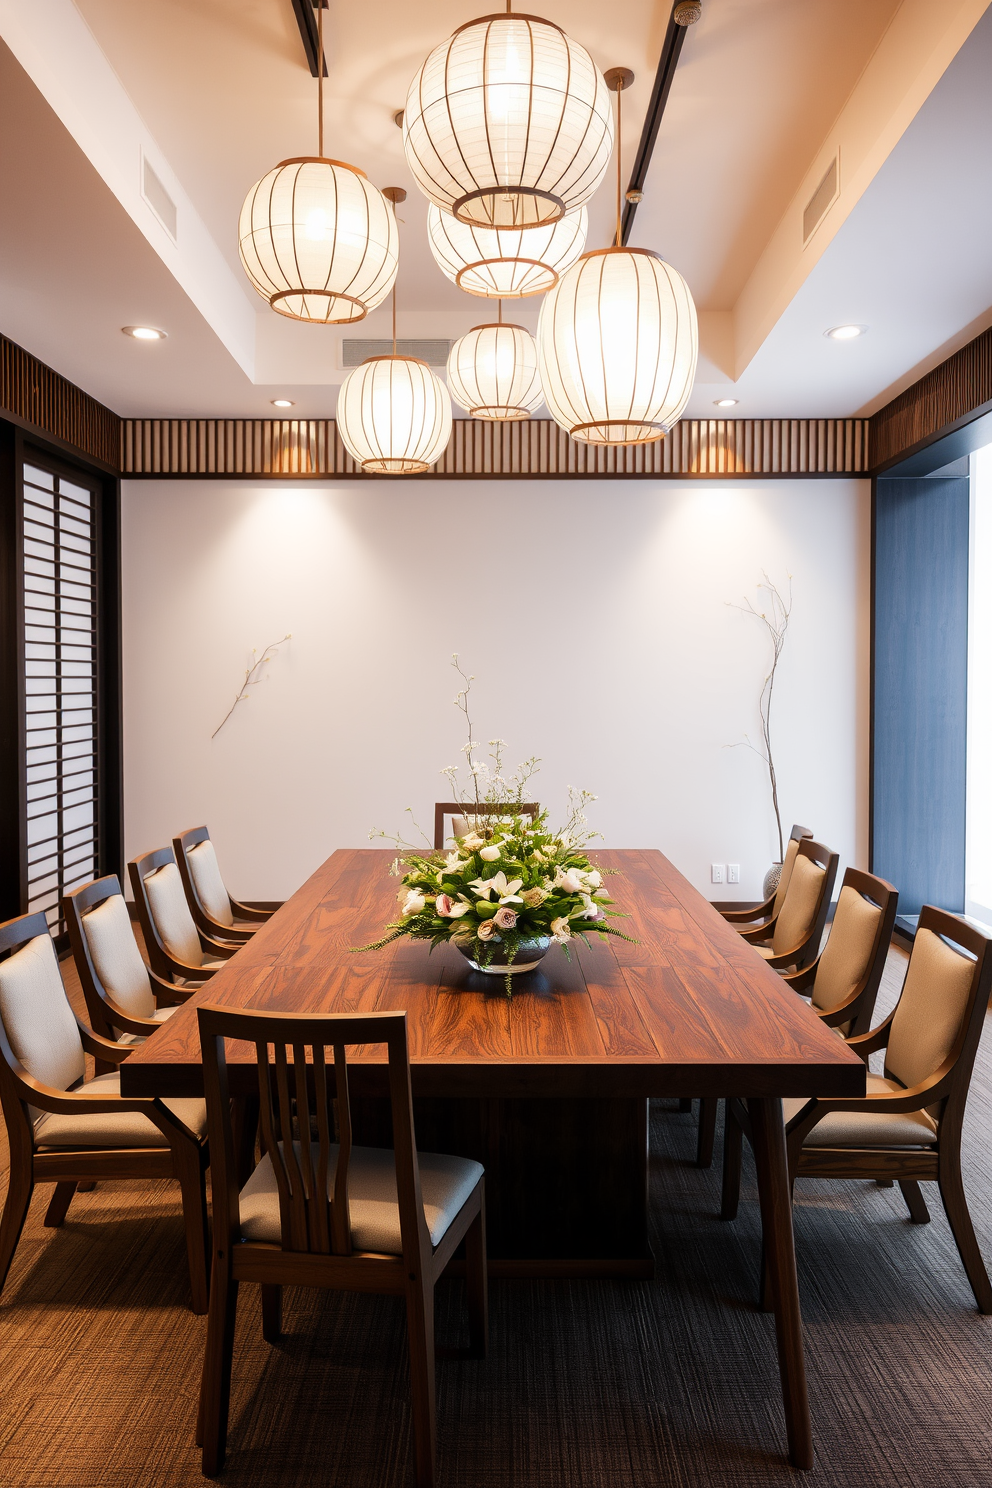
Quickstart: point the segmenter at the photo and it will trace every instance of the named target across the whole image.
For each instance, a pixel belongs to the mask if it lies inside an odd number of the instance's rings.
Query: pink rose
[[[498,909],[494,917],[495,925],[502,930],[509,930],[515,928],[517,921],[517,916],[516,912],[505,906]]]
[[[438,915],[442,917],[450,917],[453,904],[452,898],[446,894],[441,894],[437,896],[435,908]]]

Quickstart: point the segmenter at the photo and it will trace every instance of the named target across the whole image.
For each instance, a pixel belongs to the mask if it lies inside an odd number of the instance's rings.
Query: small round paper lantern
[[[322,157],[304,157],[281,162],[255,185],[245,199],[238,228],[241,261],[252,284],[277,312],[293,319],[323,324],[354,323],[385,300],[394,282],[398,264],[398,231],[393,211],[381,193],[356,167]]]
[[[692,388],[698,352],[697,315],[689,289],[681,275],[656,254],[646,249],[611,248],[588,253],[561,279],[542,304],[537,336],[540,372],[546,402],[557,423],[577,441],[598,444],[640,444],[662,438],[682,415]]]
[[[589,200],[605,174],[613,147],[614,127],[607,86],[588,52],[550,21],[528,15],[496,14],[467,23],[431,52],[411,83],[404,112],[403,135],[407,161],[419,187],[431,201],[463,222],[482,227],[527,229],[554,222]]]
[[[444,274],[463,290],[471,294],[493,298],[518,298],[547,292],[580,257],[584,249],[588,226],[588,212],[584,206],[549,226],[527,229],[489,229],[469,226],[431,203],[428,208],[428,238],[433,256]]]
[[[524,328],[512,324],[500,323],[476,327],[452,345],[447,364],[448,385],[453,399],[474,418],[496,421],[510,421],[528,418],[544,399],[538,370],[537,349],[534,339]]]
[[[451,435],[451,408],[448,390],[425,362],[412,358],[393,355],[371,358],[349,373],[339,389],[336,415],[338,431],[347,449],[365,473],[409,474],[425,472],[444,452]]]

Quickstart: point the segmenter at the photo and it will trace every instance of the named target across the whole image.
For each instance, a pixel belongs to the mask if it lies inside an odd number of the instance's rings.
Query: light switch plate
[[[740,864],[728,864],[727,880],[728,884],[740,884]]]
[[[711,865],[711,882],[714,884],[722,884],[724,881],[724,865],[715,863]]]

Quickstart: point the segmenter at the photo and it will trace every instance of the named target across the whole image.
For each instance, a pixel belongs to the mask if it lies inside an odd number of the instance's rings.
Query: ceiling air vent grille
[[[833,159],[814,193],[807,204],[803,214],[803,239],[804,245],[808,242],[828,210],[839,194],[839,154]]]
[[[440,367],[446,364],[452,341],[448,339],[398,339],[396,345],[396,355],[418,359],[433,367]],[[342,364],[344,368],[355,368],[370,358],[391,355],[393,351],[392,339],[347,339],[342,340]]]
[[[142,196],[162,225],[175,242],[177,238],[177,208],[161,180],[146,157],[142,156]]]

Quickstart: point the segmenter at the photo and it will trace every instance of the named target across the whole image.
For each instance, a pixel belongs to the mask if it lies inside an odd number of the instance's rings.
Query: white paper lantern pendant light
[[[548,226],[526,229],[488,229],[467,225],[430,202],[428,209],[428,239],[434,259],[447,277],[466,293],[491,298],[519,298],[548,292],[583,253],[588,227],[588,214],[585,206]]]
[[[498,323],[476,326],[452,345],[447,364],[447,381],[453,399],[475,419],[505,422],[528,419],[543,400],[535,340],[523,327],[503,322],[500,302]]]
[[[438,459],[449,442],[451,431],[451,406],[448,390],[425,361],[397,354],[395,286],[392,307],[392,354],[371,358],[349,373],[340,387],[336,412],[337,430],[346,448],[367,475],[405,475],[425,473]],[[384,196],[395,204],[407,197],[403,188],[385,188]]]
[[[617,241],[610,248],[588,252],[561,279],[543,302],[538,329],[538,357],[545,400],[556,422],[576,441],[604,445],[635,445],[663,438],[680,418],[691,394],[699,348],[696,314],[690,290],[681,275],[652,250],[622,247],[620,152],[617,148]],[[617,96],[619,121],[621,92],[634,78],[628,69],[612,69],[605,77]]]
[[[464,25],[431,52],[411,83],[404,112],[403,135],[407,160],[418,186],[433,203],[465,223],[479,227],[529,229],[553,223],[587,202],[605,176],[613,144],[613,120],[605,81],[588,52],[553,23],[539,17],[509,12],[485,16]]]
[[[278,313],[297,320],[320,324],[355,323],[385,300],[393,284],[398,266],[398,238],[395,217],[383,196],[358,167],[323,156],[323,6],[318,6],[318,155],[286,159],[256,183],[245,198],[239,222],[239,252],[244,269],[254,288]]]

